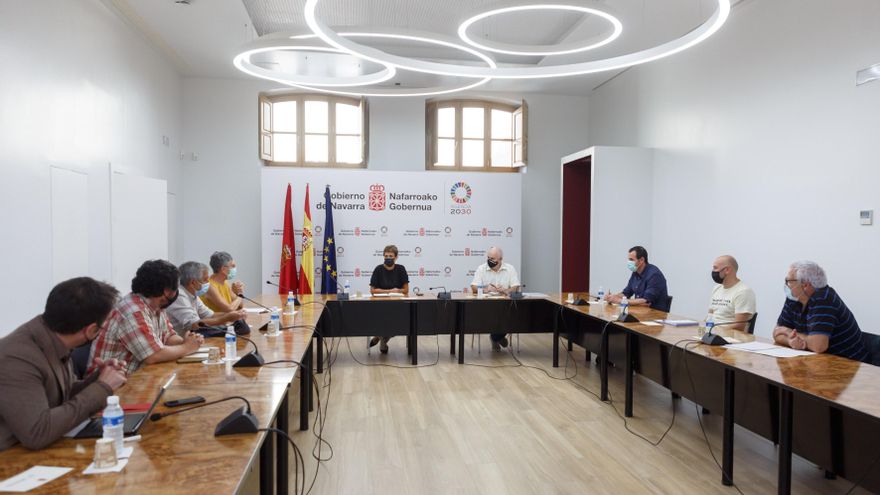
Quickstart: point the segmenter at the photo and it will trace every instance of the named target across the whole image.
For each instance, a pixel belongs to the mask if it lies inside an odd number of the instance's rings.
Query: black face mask
[[[713,281],[718,284],[722,284],[723,282],[723,278],[720,274],[720,271],[713,271],[712,270],[711,275]]]
[[[166,303],[160,306],[162,310],[166,309],[176,301],[179,296],[179,291],[175,291],[175,293],[173,297],[169,299]]]
[[[490,268],[495,268],[499,263],[499,262],[495,260],[487,259],[487,264],[489,267]]]
[[[393,258],[385,258],[384,261],[384,265],[389,267],[393,266],[395,262]]]

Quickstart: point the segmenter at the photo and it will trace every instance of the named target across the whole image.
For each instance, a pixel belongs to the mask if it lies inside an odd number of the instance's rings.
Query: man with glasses
[[[175,332],[165,310],[178,298],[179,270],[166,260],[151,260],[143,263],[132,280],[131,292],[119,301],[106,323],[106,328],[92,344],[89,373],[101,363],[113,359],[128,363],[126,370],[130,375],[143,365],[172,361],[198,350],[204,340],[202,336],[188,331],[182,337]]]
[[[395,245],[388,245],[383,250],[383,264],[376,266],[372,274],[370,282],[370,291],[371,295],[377,295],[408,296],[409,284],[408,274],[405,267],[396,263],[399,251]],[[375,336],[370,341],[369,346],[372,347],[380,343],[380,353],[387,354],[389,350],[388,345],[389,337],[383,337]]]
[[[479,286],[483,287],[484,292],[507,295],[518,290],[520,285],[516,270],[512,265],[503,262],[503,251],[497,247],[491,247],[487,252],[487,261],[479,266],[476,270],[471,285],[472,293],[476,293]],[[493,350],[499,351],[508,346],[508,340],[505,334],[494,334],[490,334]]]
[[[773,334],[774,341],[778,344],[801,350],[806,350],[818,353],[828,353],[859,361],[866,361],[868,354],[862,339],[862,333],[853,315],[833,288],[828,286],[824,270],[813,261],[798,261],[791,265],[785,278],[784,288],[786,299]]]

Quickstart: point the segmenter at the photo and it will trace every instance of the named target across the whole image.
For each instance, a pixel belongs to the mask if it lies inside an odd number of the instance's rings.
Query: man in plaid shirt
[[[203,336],[188,331],[183,337],[176,334],[164,310],[178,298],[178,269],[166,260],[150,260],[142,264],[132,281],[131,292],[119,301],[108,319],[104,329],[92,345],[89,372],[97,367],[96,357],[103,361],[113,358],[128,363],[126,371],[130,374],[143,365],[171,361],[197,351],[203,342]]]

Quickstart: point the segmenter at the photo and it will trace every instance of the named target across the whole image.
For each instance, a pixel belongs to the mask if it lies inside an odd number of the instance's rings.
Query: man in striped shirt
[[[813,261],[800,261],[792,264],[785,279],[786,300],[773,333],[774,341],[778,344],[801,350],[806,350],[818,353],[828,353],[863,362],[867,359],[867,351],[863,344],[862,333],[853,315],[832,287],[828,286],[824,270]]]

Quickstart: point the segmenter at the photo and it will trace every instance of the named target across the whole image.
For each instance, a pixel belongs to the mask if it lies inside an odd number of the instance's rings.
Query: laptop
[[[124,413],[124,424],[123,431],[125,436],[135,435],[139,430],[161,399],[165,392],[176,378],[176,373],[173,373],[169,379],[160,389],[154,400],[146,412]],[[73,437],[75,438],[98,438],[103,435],[102,420],[99,416],[98,418],[92,418],[88,424]]]

